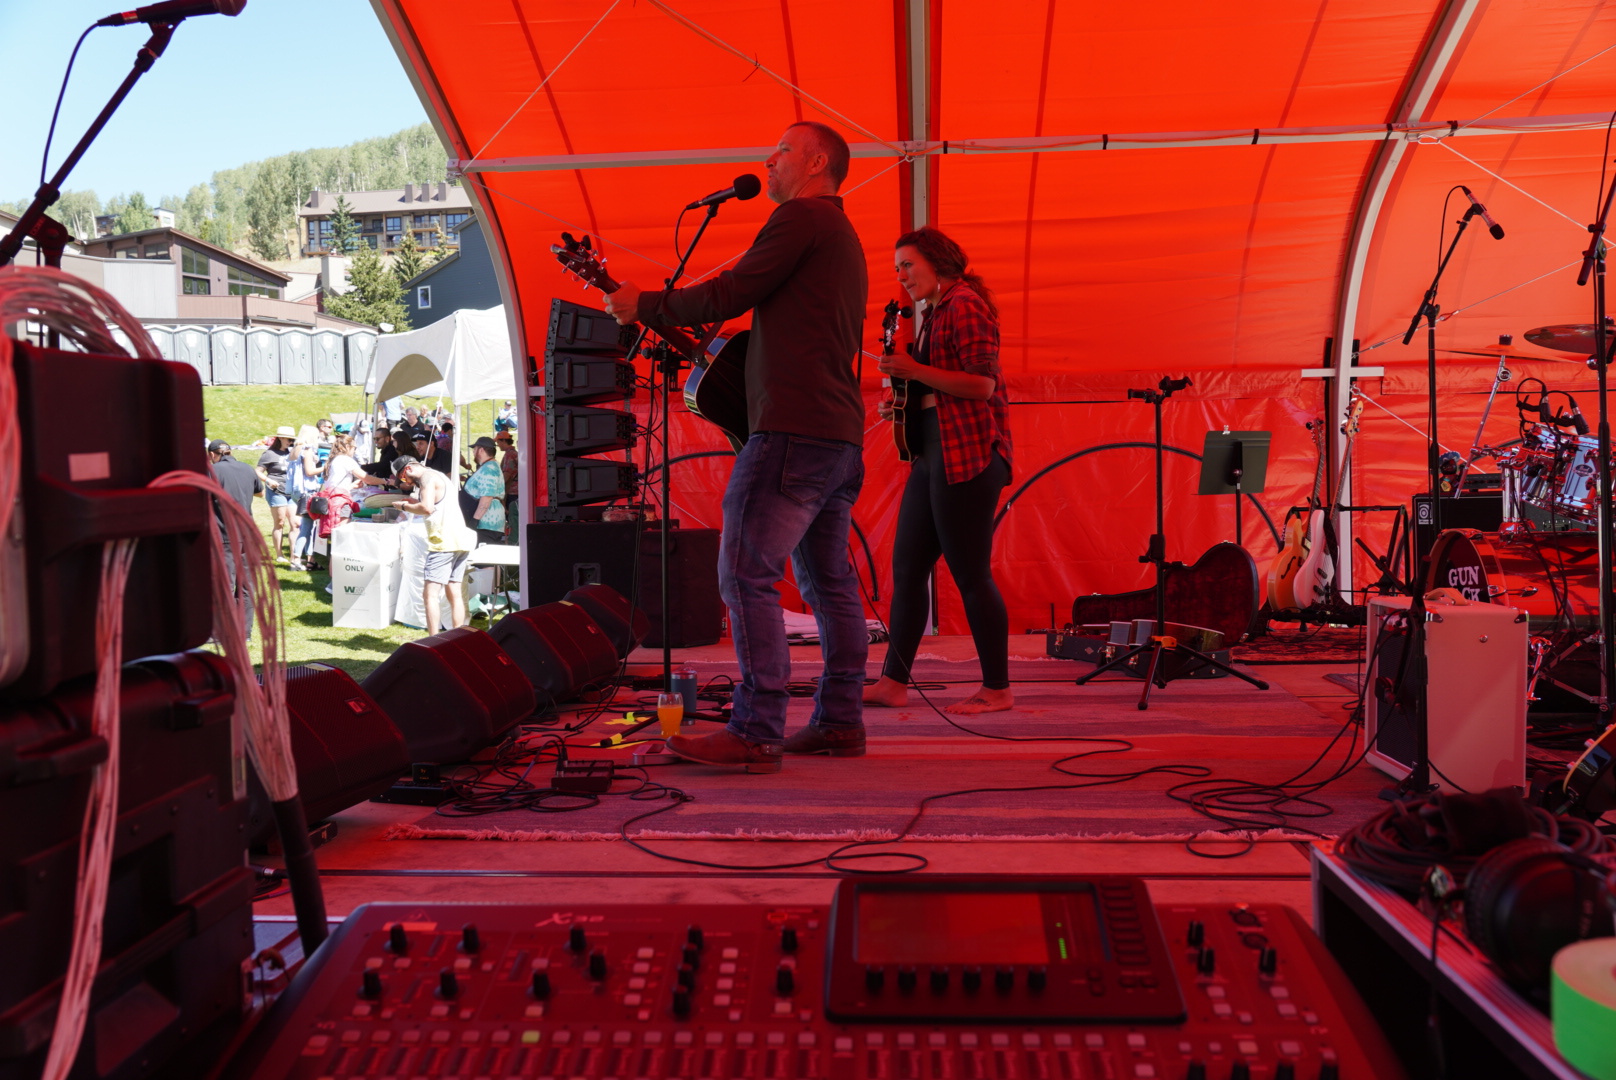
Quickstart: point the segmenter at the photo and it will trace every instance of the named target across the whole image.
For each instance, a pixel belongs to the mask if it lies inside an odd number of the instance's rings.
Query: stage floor
[[[317,850],[330,918],[337,920],[370,901],[500,902],[574,906],[600,902],[828,902],[840,876],[820,864],[789,870],[711,869],[657,858],[618,840],[556,840],[520,843],[432,839],[386,839],[388,831],[424,819],[426,807],[365,803],[335,816],[339,835]],[[1120,873],[1144,876],[1158,902],[1284,902],[1310,918],[1309,871],[1306,837],[1245,842],[1200,842],[1197,856],[1179,839],[941,839],[882,845],[882,849],[920,851],[931,863],[922,873]],[[1281,691],[1267,709],[1288,708],[1297,731],[1315,732],[1344,720],[1350,695],[1326,675],[1354,670],[1347,664],[1269,666],[1250,669]],[[839,845],[821,840],[660,839],[647,846],[682,859],[752,866],[817,858]],[[1141,714],[1120,687],[1102,704],[1073,692],[1068,708],[1088,735],[1103,729],[1122,735],[1183,705],[1186,697],[1214,684],[1186,680],[1157,691],[1153,711]],[[969,638],[927,638],[920,651],[922,659],[958,665],[957,679],[973,680],[977,671]],[[733,663],[726,644],[674,652],[675,660],[705,667]],[[291,921],[291,900],[284,892],[258,901],[254,912],[266,925]],[[1240,740],[1209,738],[1199,758],[1214,769]],[[778,774],[747,777],[759,807],[767,808]],[[1014,657],[1042,657],[1042,636],[1012,637]],[[1382,785],[1378,775],[1359,764],[1344,780],[1362,791]],[[817,647],[799,645],[792,653],[806,680],[818,664]],[[1065,683],[1085,667],[1048,660],[1051,684]],[[1149,778],[1110,790],[1160,792],[1166,782]],[[622,820],[647,808],[625,800],[615,805]],[[660,663],[660,654],[642,650],[631,658],[635,665]],[[964,697],[969,685],[933,695],[938,702]],[[814,765],[859,764],[871,759],[820,759]],[[1104,761],[1107,772],[1126,767],[1118,755]],[[882,646],[872,647],[871,672],[876,672]],[[1071,752],[1069,748],[1045,751],[1049,760]],[[1303,823],[1335,832],[1327,820]],[[901,749],[884,751],[901,767]],[[679,782],[697,793],[699,778]],[[788,758],[786,771],[809,762]],[[1318,796],[1328,803],[1331,787]]]

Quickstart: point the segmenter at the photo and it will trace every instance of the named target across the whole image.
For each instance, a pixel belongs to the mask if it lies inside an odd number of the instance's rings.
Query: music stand
[[[1202,495],[1233,494],[1235,498],[1236,543],[1243,545],[1241,495],[1264,492],[1271,439],[1271,431],[1232,431],[1226,428],[1220,432],[1210,430],[1205,436],[1198,493]]]

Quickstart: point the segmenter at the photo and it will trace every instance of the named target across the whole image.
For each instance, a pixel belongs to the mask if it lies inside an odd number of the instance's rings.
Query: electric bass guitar
[[[741,331],[727,338],[715,356],[708,357],[707,345],[718,338],[721,323],[711,327],[687,329],[672,326],[651,328],[667,345],[693,364],[682,393],[687,407],[692,412],[718,427],[738,454],[750,435],[745,383],[745,358],[749,331]],[[588,236],[578,239],[563,231],[561,244],[551,245],[552,252],[565,271],[606,294],[616,293],[620,286],[606,271]]]
[[[1311,529],[1311,515],[1293,517],[1286,526],[1283,545],[1270,568],[1267,579],[1267,596],[1270,609],[1275,612],[1298,610],[1301,606],[1295,591],[1296,578],[1308,553],[1308,540]],[[1308,501],[1309,506],[1315,508],[1314,514],[1322,515],[1319,505],[1325,467],[1323,440],[1323,425],[1321,421],[1308,424],[1318,450],[1318,463],[1312,491]],[[1322,530],[1322,516],[1318,519]]]
[[[1341,502],[1353,442],[1359,429],[1363,403],[1361,399],[1354,398],[1348,417],[1341,429],[1346,438],[1341,474],[1331,502],[1323,510],[1315,510],[1310,516],[1307,545],[1308,550],[1297,572],[1293,585],[1293,594],[1298,607],[1305,609],[1327,600],[1335,578],[1335,564],[1332,554],[1337,548],[1331,517]]]
[[[894,377],[890,378],[893,437],[899,459],[905,462],[913,461],[916,455],[909,441],[910,424],[918,418],[919,395],[911,402],[910,386],[911,380]],[[890,300],[885,307],[882,325],[882,356],[891,356],[896,354],[900,318],[911,318],[914,310],[912,306],[902,305],[896,300]],[[912,341],[904,343],[906,350],[912,349]]]

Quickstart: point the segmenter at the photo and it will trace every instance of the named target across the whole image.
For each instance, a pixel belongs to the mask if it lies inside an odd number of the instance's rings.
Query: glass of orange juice
[[[661,733],[665,738],[679,733],[683,718],[684,708],[683,694],[675,692],[671,693],[666,692],[658,694],[657,712]]]

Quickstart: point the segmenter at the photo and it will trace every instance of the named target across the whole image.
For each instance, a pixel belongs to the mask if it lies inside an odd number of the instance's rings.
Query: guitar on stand
[[[741,331],[726,339],[716,355],[709,357],[707,347],[717,338],[721,323],[708,328],[694,328],[694,334],[678,327],[654,327],[653,332],[693,365],[684,385],[684,400],[690,411],[719,427],[737,454],[750,435],[745,383],[745,358],[750,331]],[[551,245],[551,251],[565,270],[589,286],[597,288],[607,295],[616,292],[620,286],[606,271],[599,253],[593,247],[588,236],[578,239],[563,231],[561,244]]]
[[[1341,474],[1332,501],[1321,510],[1316,510],[1311,514],[1308,529],[1308,550],[1297,572],[1293,586],[1293,595],[1300,609],[1309,609],[1335,599],[1331,594],[1335,579],[1335,556],[1339,548],[1333,525],[1333,516],[1340,504],[1351,459],[1352,446],[1359,429],[1363,405],[1362,399],[1354,398],[1347,419],[1340,429],[1346,438]]]
[[[893,437],[900,461],[913,462],[915,455],[908,438],[909,424],[917,417],[919,409],[919,396],[910,401],[910,380],[896,377],[889,377],[888,381],[891,391]],[[891,356],[896,353],[900,318],[912,318],[914,308],[891,299],[885,307],[882,323],[882,356]],[[912,348],[912,341],[905,341],[906,351]]]
[[[1270,610],[1276,613],[1298,610],[1306,604],[1300,602],[1296,592],[1296,580],[1309,553],[1310,538],[1316,534],[1322,542],[1324,513],[1319,503],[1325,470],[1323,421],[1316,421],[1307,425],[1313,436],[1318,452],[1318,465],[1308,505],[1313,508],[1311,514],[1294,516],[1286,525],[1283,544],[1270,568],[1267,579],[1267,596]]]

